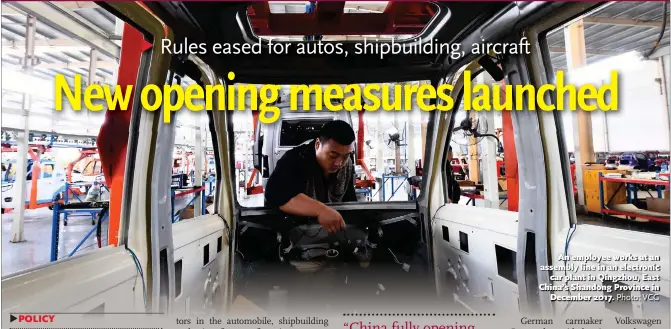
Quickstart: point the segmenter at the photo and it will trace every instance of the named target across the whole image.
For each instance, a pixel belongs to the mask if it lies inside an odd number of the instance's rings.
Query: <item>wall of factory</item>
[[[572,74],[573,81],[580,83],[591,83],[598,84],[610,82],[609,74],[612,69],[619,70],[619,109],[615,112],[593,111],[591,116],[594,148],[594,152],[613,152],[653,150],[668,151],[670,147],[669,122],[669,111],[661,81],[662,74],[659,61],[655,60],[640,61],[635,58],[620,58],[619,62],[606,60],[602,63],[596,63]],[[574,151],[574,136],[573,129],[575,112],[563,112],[566,140],[569,151]]]

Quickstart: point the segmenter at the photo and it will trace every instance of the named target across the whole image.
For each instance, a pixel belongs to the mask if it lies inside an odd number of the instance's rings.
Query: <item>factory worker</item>
[[[345,228],[345,224],[340,213],[326,205],[330,203],[357,201],[355,190],[355,172],[353,158],[355,134],[351,126],[345,121],[335,120],[327,123],[322,127],[318,138],[306,144],[300,145],[285,153],[278,162],[267,183],[265,190],[266,204],[271,207],[278,208],[285,213],[301,216],[316,217],[321,225],[330,232],[335,232]]]

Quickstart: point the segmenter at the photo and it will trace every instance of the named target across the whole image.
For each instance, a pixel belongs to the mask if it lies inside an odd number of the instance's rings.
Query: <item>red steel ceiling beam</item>
[[[248,12],[253,29],[256,34],[265,36],[282,35],[379,35],[402,34],[416,34],[422,31],[435,13],[431,4],[423,2],[390,2],[382,13],[344,13],[344,2],[317,2],[315,13],[293,14],[278,14],[270,13],[268,2],[256,2],[249,7]]]

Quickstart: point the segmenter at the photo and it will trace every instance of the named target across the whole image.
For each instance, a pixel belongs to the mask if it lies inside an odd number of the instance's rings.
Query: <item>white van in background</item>
[[[55,195],[64,185],[66,178],[64,170],[57,168],[55,161],[44,160],[40,162],[40,167],[37,185],[37,204],[51,203]],[[1,204],[2,214],[7,209],[15,209],[20,206],[20,185],[16,183],[16,180],[2,182],[2,200]],[[26,187],[25,191],[26,195],[25,201],[29,203],[31,196],[31,191],[33,187],[32,182],[32,167],[35,161],[29,160],[27,165],[26,178]]]

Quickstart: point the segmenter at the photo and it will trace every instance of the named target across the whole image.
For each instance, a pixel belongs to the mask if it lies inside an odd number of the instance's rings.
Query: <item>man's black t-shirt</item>
[[[265,194],[266,204],[271,207],[280,207],[297,195],[302,193],[323,203],[357,201],[355,190],[354,166],[350,158],[340,170],[332,174],[325,176],[316,159],[315,146],[315,140],[310,143],[298,146],[285,153],[277,163],[265,187]]]

